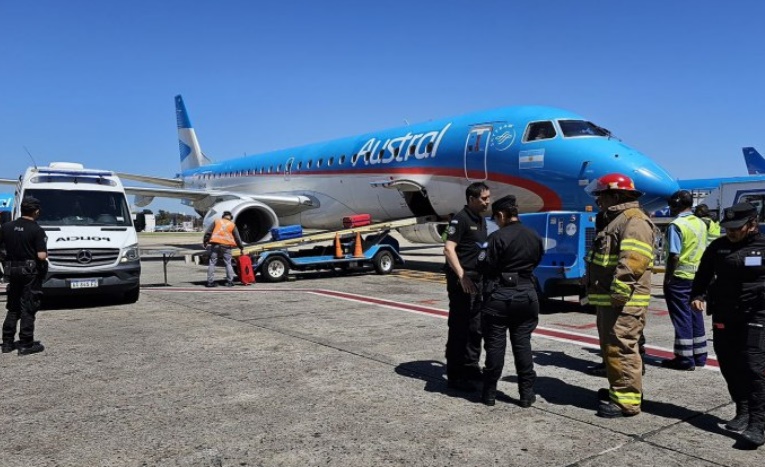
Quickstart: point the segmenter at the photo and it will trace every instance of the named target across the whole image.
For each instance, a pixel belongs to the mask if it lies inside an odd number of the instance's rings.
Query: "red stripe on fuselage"
[[[383,170],[376,168],[356,168],[349,170],[323,170],[291,172],[288,177],[313,176],[354,175],[379,175],[383,176],[392,174],[401,175],[424,175],[448,177],[460,179],[465,179],[465,173],[464,168],[422,167],[403,168],[399,167],[390,167]],[[541,211],[562,210],[562,199],[556,192],[544,185],[531,179],[495,172],[488,172],[487,177],[488,181],[501,183],[522,188],[538,195],[544,201]],[[284,177],[284,173],[244,175],[224,178],[236,179],[240,184],[242,179],[252,177]],[[478,171],[469,171],[468,175],[471,180],[481,180],[484,174]],[[218,186],[210,189],[220,190],[228,188],[225,186]]]

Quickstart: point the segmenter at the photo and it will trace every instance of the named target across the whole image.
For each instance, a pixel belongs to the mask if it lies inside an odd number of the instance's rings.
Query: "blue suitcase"
[[[285,240],[290,239],[302,237],[303,233],[302,230],[302,226],[298,225],[291,225],[287,226],[284,226],[271,229],[272,239],[275,241]]]

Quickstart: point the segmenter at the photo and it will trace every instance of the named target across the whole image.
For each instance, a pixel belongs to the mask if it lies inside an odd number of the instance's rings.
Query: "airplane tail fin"
[[[761,155],[758,152],[755,148],[751,147],[743,147],[742,150],[745,160],[747,168],[749,175],[765,174],[765,158]]]
[[[175,103],[179,143],[181,170],[184,171],[206,165],[212,162],[202,152],[194,130],[192,126],[181,95],[175,96]]]

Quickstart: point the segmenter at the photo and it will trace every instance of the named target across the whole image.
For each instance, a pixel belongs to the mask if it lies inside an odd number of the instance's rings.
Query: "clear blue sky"
[[[183,94],[205,154],[217,160],[336,138],[398,125],[508,105],[537,104],[566,108],[610,129],[624,141],[652,157],[679,179],[745,175],[741,146],[755,146],[765,155],[765,1],[745,0],[733,2],[652,0],[634,1],[440,1],[430,0],[261,2],[241,0],[207,2],[135,0],[128,2],[70,0],[0,1],[0,7],[0,177],[17,177],[30,163],[22,147],[27,146],[39,164],[62,160],[83,162],[86,166],[160,176],[174,176],[179,167],[173,95]],[[175,201],[155,202],[148,207],[188,211]]]

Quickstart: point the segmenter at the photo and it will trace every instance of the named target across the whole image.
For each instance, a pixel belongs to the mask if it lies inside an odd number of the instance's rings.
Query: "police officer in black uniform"
[[[484,251],[487,236],[486,221],[481,214],[488,209],[490,202],[490,189],[483,181],[470,184],[466,190],[467,205],[453,217],[447,227],[444,251],[447,264],[446,268],[447,290],[449,299],[448,336],[446,347],[447,375],[449,388],[470,391],[476,389],[469,380],[481,380],[481,370],[479,365],[481,340],[480,319],[480,276],[476,269],[479,257]]]
[[[44,346],[38,341],[34,341],[34,331],[35,319],[42,296],[42,282],[47,271],[47,238],[45,232],[36,222],[40,212],[40,201],[34,198],[28,197],[23,199],[20,207],[21,217],[0,227],[0,245],[5,245],[6,253],[5,272],[10,278],[8,289],[7,314],[2,329],[2,353],[8,353],[17,349],[19,355],[26,355],[44,351]],[[20,320],[19,341],[14,341],[17,325]]]
[[[500,228],[489,236],[485,259],[479,262],[479,270],[484,274],[485,292],[481,319],[486,359],[483,375],[484,381],[482,400],[487,405],[494,405],[498,380],[502,373],[506,348],[506,337],[508,330],[517,374],[521,407],[530,407],[536,399],[533,387],[536,377],[532,360],[531,335],[538,323],[539,303],[532,272],[541,261],[544,251],[542,241],[538,234],[520,223],[518,217],[518,207],[514,196],[508,195],[492,203],[492,217]]]
[[[736,416],[725,425],[729,430],[742,431],[742,439],[756,446],[765,444],[765,239],[759,232],[756,207],[748,203],[740,203],[724,210],[721,226],[726,229],[726,234],[712,242],[704,252],[692,286],[691,294],[692,308],[700,313],[707,306],[713,322],[713,341],[721,372],[726,381],[731,396],[736,405]]]

